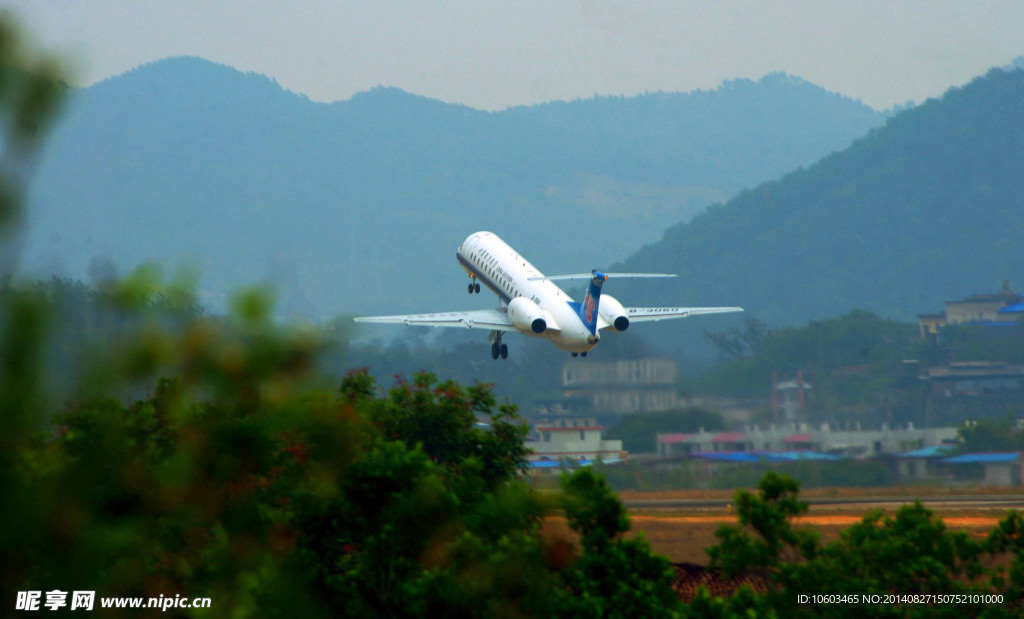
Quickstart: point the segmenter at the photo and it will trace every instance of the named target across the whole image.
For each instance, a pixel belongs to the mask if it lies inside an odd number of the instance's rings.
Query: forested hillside
[[[1007,277],[1015,289],[1024,289],[1024,118],[1024,71],[995,70],[963,87],[950,90],[944,96],[897,115],[846,150],[813,165],[747,191],[666,232],[663,240],[645,247],[618,267],[628,270],[675,269],[684,275],[653,292],[637,291],[649,301],[668,296],[682,301],[714,299],[715,303],[744,305],[751,315],[771,325],[790,325],[863,307],[887,318],[913,320],[916,314],[942,309],[944,300],[997,290]]]
[[[329,105],[286,91],[270,79],[193,58],[175,58],[148,65],[75,93],[48,147],[29,209],[30,223],[24,263],[40,275],[60,274],[76,278],[128,271],[143,260],[159,260],[171,268],[184,264],[201,272],[202,303],[220,311],[231,287],[268,280],[278,285],[285,314],[320,318],[344,312],[417,311],[452,308],[452,294],[463,287],[452,253],[466,235],[481,228],[496,231],[546,271],[571,272],[604,266],[659,238],[666,226],[688,218],[708,205],[842,148],[884,120],[883,114],[793,77],[775,73],[759,81],[735,80],[713,91],[596,98],[487,113],[382,87]]]

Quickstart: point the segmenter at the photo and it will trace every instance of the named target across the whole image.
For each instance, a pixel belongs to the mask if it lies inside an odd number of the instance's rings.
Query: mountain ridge
[[[463,287],[451,253],[464,236],[481,228],[496,231],[546,271],[587,269],[620,259],[711,203],[840,149],[884,120],[884,114],[796,78],[774,74],[759,81],[735,80],[720,91],[595,98],[486,112],[381,86],[341,102],[320,103],[281,88],[273,79],[195,58],[176,58],[145,65],[76,93],[46,152],[30,202],[25,261],[34,272],[84,277],[93,261],[110,262],[123,271],[147,260],[193,265],[202,272],[203,301],[219,309],[234,287],[270,280],[279,288],[286,313],[322,318],[340,313],[453,309],[466,304],[448,293]],[[402,274],[408,264],[435,275],[427,278]]]
[[[916,314],[938,310],[945,300],[997,289],[1005,278],[1022,285],[1024,230],[1024,101],[1024,71],[995,69],[965,85],[894,116],[840,152],[830,154],[817,163],[745,191],[689,220],[668,228],[661,241],[646,245],[617,267],[629,270],[687,264],[687,276],[657,292],[689,298],[698,295],[747,306],[749,314],[772,325],[792,325],[862,307],[889,318],[912,320]]]

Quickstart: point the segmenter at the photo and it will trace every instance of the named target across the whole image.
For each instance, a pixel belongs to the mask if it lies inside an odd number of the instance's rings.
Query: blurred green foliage
[[[629,516],[602,476],[587,469],[562,477],[560,494],[535,492],[526,482],[525,426],[512,405],[499,404],[490,385],[465,386],[422,372],[382,393],[366,370],[352,371],[335,387],[316,373],[325,340],[315,332],[277,327],[269,319],[272,302],[259,290],[239,293],[227,318],[205,315],[180,279],[166,286],[149,266],[120,281],[107,281],[95,289],[61,280],[24,285],[5,277],[0,288],[0,591],[7,610],[17,590],[95,590],[98,596],[204,596],[214,603],[196,616],[522,617],[793,616],[854,616],[864,613],[860,605],[821,607],[797,604],[796,593],[914,593],[1001,592],[1007,603],[987,606],[884,605],[871,608],[877,616],[1019,616],[1024,579],[1024,519],[1010,513],[983,542],[951,530],[920,504],[903,507],[893,518],[873,512],[828,546],[791,521],[808,510],[793,479],[770,473],[761,478],[758,494],[736,493],[740,527],[723,526],[709,556],[728,573],[753,572],[772,584],[767,593],[718,598],[702,595],[689,607],[678,604],[667,560],[653,554],[643,536],[629,536]],[[0,228],[11,229],[35,154],[63,89],[51,64],[24,64],[13,27],[0,19],[0,112],[7,122],[0,173]],[[573,537],[550,531],[544,522],[560,509]],[[68,368],[61,379],[75,386],[52,397],[54,366]],[[49,342],[54,332],[66,334],[55,348]],[[1008,553],[1009,562],[984,563]]]
[[[736,491],[735,502],[739,525],[722,525],[716,534],[720,542],[707,550],[713,564],[722,568],[726,574],[752,574],[764,584],[764,591],[756,594],[749,589],[729,598],[713,598],[705,594],[684,608],[684,616],[701,617],[974,617],[1021,617],[1024,567],[1024,521],[1018,512],[1009,512],[987,538],[978,540],[963,531],[951,530],[920,502],[904,505],[892,517],[877,509],[862,518],[861,522],[841,532],[838,540],[823,545],[815,531],[795,526],[794,519],[808,512],[808,504],[798,498],[799,485],[788,476],[769,473],[759,482],[756,494],[745,490]],[[947,595],[964,594],[1001,595],[1000,602],[977,603],[968,598],[966,603],[939,602],[915,603],[885,598],[889,595]],[[856,603],[801,601],[798,595],[813,595],[859,596]],[[877,596],[877,603],[863,601],[864,596]]]
[[[51,308],[41,287],[5,287],[3,405],[4,468],[0,475],[0,551],[6,559],[0,576],[5,592],[72,587],[106,596],[199,595],[213,599],[213,616],[511,616],[654,616],[671,613],[677,605],[665,559],[654,556],[643,540],[623,538],[629,526],[622,504],[602,480],[587,472],[565,477],[566,495],[539,494],[525,481],[527,428],[512,405],[499,403],[488,385],[463,386],[422,372],[382,393],[366,370],[352,371],[333,389],[314,372],[321,341],[312,333],[273,326],[255,292],[243,293],[238,312],[227,319],[195,313],[169,321],[159,282],[122,284],[148,293],[117,295],[123,320],[111,350],[96,359],[108,364],[101,381],[55,409],[41,396],[46,378],[41,356]],[[569,526],[580,533],[581,542],[543,530],[544,520],[563,506]],[[148,381],[155,386],[144,398],[124,396]],[[617,513],[610,521],[592,514]]]
[[[157,268],[145,265],[120,281],[108,278],[92,288],[64,280],[24,284],[6,275],[0,284],[0,598],[9,611],[16,591],[94,590],[98,597],[209,596],[213,606],[198,616],[468,616],[574,616],[597,609],[604,616],[670,615],[677,603],[667,583],[667,564],[639,540],[624,540],[629,520],[581,524],[593,510],[624,509],[604,483],[584,474],[565,478],[567,497],[536,493],[525,481],[527,429],[512,405],[499,404],[490,385],[465,386],[422,372],[382,393],[366,370],[351,371],[337,387],[316,372],[326,342],[321,332],[275,326],[270,319],[272,301],[261,290],[239,292],[227,318],[204,314],[184,277],[164,284]],[[0,229],[13,230],[32,163],[63,88],[50,64],[23,64],[14,27],[0,18],[0,117],[6,120],[0,175]],[[543,520],[566,503],[569,527],[604,540],[598,545],[543,531]],[[618,583],[618,571],[590,576],[605,555],[614,556],[630,585]],[[4,254],[16,263],[17,247],[5,239]]]

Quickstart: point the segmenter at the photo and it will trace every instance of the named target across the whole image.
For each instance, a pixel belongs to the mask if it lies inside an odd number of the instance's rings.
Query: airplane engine
[[[543,310],[535,303],[531,300],[524,297],[518,297],[511,300],[508,306],[508,315],[510,320],[517,329],[524,333],[542,334],[547,328],[547,323],[545,319]]]
[[[600,298],[599,309],[600,316],[610,323],[612,330],[621,332],[627,330],[630,324],[630,320],[624,308],[618,300],[606,294],[602,294]]]

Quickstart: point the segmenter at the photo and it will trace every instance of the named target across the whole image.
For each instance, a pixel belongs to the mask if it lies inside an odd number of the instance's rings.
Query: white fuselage
[[[574,300],[551,281],[540,279],[544,275],[495,234],[488,232],[478,232],[469,236],[458,248],[456,255],[459,262],[467,272],[495,292],[505,305],[520,297],[530,300],[542,310],[547,327],[540,334],[517,326],[517,330],[524,334],[548,339],[561,349],[576,353],[589,351],[596,346],[598,339],[588,329],[570,303]]]

